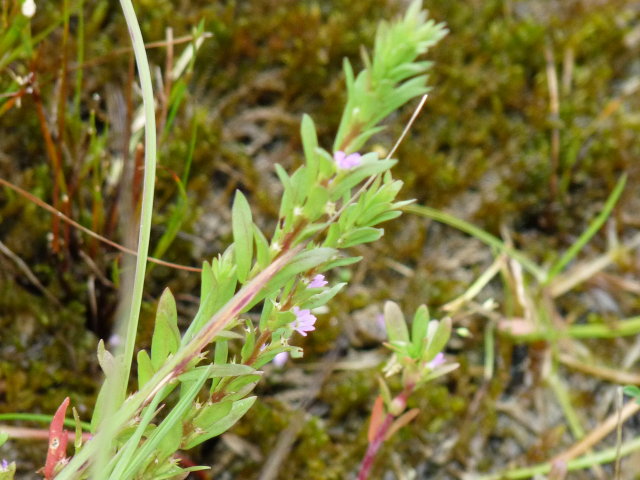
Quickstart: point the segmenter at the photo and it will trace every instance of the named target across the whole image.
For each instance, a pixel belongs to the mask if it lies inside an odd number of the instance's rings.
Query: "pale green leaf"
[[[105,348],[104,341],[101,339],[98,344],[97,353],[98,362],[106,377],[108,377],[113,373],[115,366],[116,361],[112,354]]]
[[[151,360],[154,370],[158,370],[164,363],[169,355],[176,352],[180,344],[180,333],[177,324],[177,312],[175,300],[167,287],[160,298],[156,314],[155,323],[151,346]]]
[[[422,359],[423,361],[428,362],[434,359],[436,355],[443,350],[449,340],[451,334],[452,326],[451,317],[446,317],[439,321],[433,321],[429,322],[428,331],[428,337],[429,335],[427,346],[423,354]]]
[[[303,308],[308,309],[312,309],[324,305],[338,293],[339,293],[346,284],[347,283],[338,283],[330,288],[312,296],[303,304]]]
[[[233,405],[232,401],[225,400],[217,403],[208,403],[202,406],[199,412],[193,420],[194,427],[205,430],[221,420],[224,417],[230,413]]]
[[[315,150],[318,146],[318,141],[315,126],[312,118],[308,115],[304,113],[301,125],[301,135],[306,162],[309,169],[309,175],[313,178],[317,178],[318,166],[318,162]]]
[[[363,227],[351,231],[342,236],[338,242],[338,245],[342,248],[346,248],[361,244],[373,242],[381,238],[384,233],[384,229],[369,227]]]
[[[184,445],[184,449],[190,449],[206,440],[210,439],[227,431],[250,409],[257,397],[254,396],[234,402],[230,412],[218,421],[209,426],[204,432],[191,439]]]
[[[426,339],[429,320],[429,311],[425,305],[421,305],[417,310],[414,316],[412,324],[412,332],[411,336],[412,342],[412,353],[414,358],[421,358],[422,350],[426,343]]]
[[[237,268],[236,272],[238,280],[242,283],[246,281],[250,270],[253,258],[253,222],[250,207],[244,195],[238,190],[236,193],[232,208],[232,228],[234,243],[234,253],[235,263]]]
[[[140,350],[137,355],[137,365],[138,387],[140,389],[149,381],[155,372],[150,358],[146,350]]]
[[[271,260],[271,254],[268,241],[264,235],[258,227],[254,223],[253,227],[254,233],[254,238],[256,250],[256,260],[259,268],[262,269],[266,268],[269,264]]]
[[[403,313],[397,304],[388,300],[384,306],[384,318],[388,337],[391,343],[404,344],[404,345],[409,344],[410,341],[408,328]]]
[[[208,378],[227,377],[233,377],[246,375],[254,373],[255,369],[251,366],[240,364],[215,364],[195,368],[178,376],[178,379],[182,382],[190,382],[198,380],[204,369],[210,373],[209,374]]]

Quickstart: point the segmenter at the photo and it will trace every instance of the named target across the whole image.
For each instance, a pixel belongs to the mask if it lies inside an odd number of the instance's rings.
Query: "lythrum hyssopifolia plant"
[[[146,113],[146,164],[138,262],[130,314],[121,330],[122,350],[110,353],[101,341],[97,355],[105,376],[90,426],[91,439],[84,442],[79,428],[71,458],[66,458],[67,435],[61,427],[68,401],[64,402],[53,420],[45,477],[61,480],[83,478],[120,480],[135,479],[185,478],[188,471],[206,467],[181,467],[175,452],[189,449],[228,430],[250,409],[256,398],[251,393],[262,376],[261,368],[279,355],[303,356],[298,341],[315,329],[315,309],[328,303],[346,284],[332,282],[331,270],[358,262],[361,258],[348,255],[347,248],[378,240],[384,234],[380,225],[401,215],[399,209],[409,202],[395,200],[402,186],[389,172],[397,160],[366,151],[367,140],[382,130],[381,121],[410,100],[425,94],[429,62],[416,60],[446,34],[444,27],[428,19],[419,1],[413,2],[402,19],[379,26],[372,55],[364,55],[365,68],[356,75],[348,59],[343,62],[348,99],[332,149],[319,144],[313,119],[305,114],[300,125],[305,162],[291,174],[277,164],[275,168],[283,189],[277,225],[271,235],[260,230],[253,220],[250,203],[243,193],[237,190],[232,207],[233,244],[215,258],[203,263],[199,309],[185,332],[178,330],[176,303],[170,290],[165,290],[158,303],[150,351],[140,350],[136,356],[137,390],[127,393],[148,246],[155,149],[155,126],[149,69],[132,5],[126,0],[121,1],[133,39]],[[416,387],[456,367],[445,363],[441,353],[452,329],[449,321],[431,321],[424,306],[415,314],[410,335],[399,307],[389,303],[384,313],[392,357],[386,373],[402,372],[402,391],[394,398],[383,381],[381,399],[373,411],[369,447],[359,477],[365,479],[382,440],[413,417],[405,415],[406,400]],[[230,343],[238,343],[239,355],[230,355]],[[259,312],[259,320],[251,321],[245,313]]]

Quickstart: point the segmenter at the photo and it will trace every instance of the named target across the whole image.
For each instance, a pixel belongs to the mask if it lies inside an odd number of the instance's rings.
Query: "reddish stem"
[[[383,422],[379,427],[373,439],[369,444],[359,470],[357,480],[367,480],[377,454],[384,441],[386,436],[396,417],[400,415],[405,408],[407,400],[415,385],[407,385],[399,395],[393,399],[392,404],[396,406],[397,415],[390,413],[387,414]]]
[[[373,440],[369,445],[364,458],[361,464],[360,470],[357,479],[360,480],[366,480],[373,465],[376,456],[384,440],[385,435],[393,423],[394,417],[392,414],[388,413],[377,431]]]
[[[250,356],[244,364],[251,366],[256,360],[259,354],[262,347],[270,338],[272,332],[267,329],[262,332],[258,339]]]

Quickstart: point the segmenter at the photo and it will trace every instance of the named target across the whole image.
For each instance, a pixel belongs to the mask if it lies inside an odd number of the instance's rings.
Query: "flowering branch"
[[[90,466],[96,478],[112,480],[147,479],[180,477],[197,467],[180,468],[173,459],[177,449],[189,449],[227,430],[250,409],[256,397],[249,396],[263,373],[257,369],[277,358],[303,356],[302,348],[289,344],[296,333],[305,336],[316,329],[315,309],[326,304],[346,283],[331,285],[323,273],[361,260],[339,253],[347,248],[378,240],[385,231],[379,225],[400,215],[400,209],[406,202],[395,201],[403,183],[393,180],[390,170],[397,160],[379,158],[376,152],[358,153],[369,138],[381,129],[380,121],[408,101],[425,93],[429,63],[415,60],[447,33],[442,26],[428,20],[419,0],[413,2],[403,19],[380,27],[371,63],[356,78],[348,61],[344,61],[348,100],[332,152],[320,147],[312,118],[306,115],[302,118],[301,133],[305,163],[290,175],[280,165],[275,168],[283,188],[277,227],[269,240],[254,222],[249,202],[241,192],[236,192],[231,211],[233,244],[210,262],[203,262],[199,309],[185,333],[179,332],[176,302],[168,289],[159,300],[150,351],[140,350],[137,355],[138,389],[115,411],[104,414],[110,386],[129,363],[111,355],[101,343],[98,358],[107,378],[98,398],[92,422],[93,439],[85,443],[55,480],[79,479]],[[384,438],[409,419],[405,400],[414,388],[435,373],[448,371],[445,366],[436,364],[451,327],[445,320],[433,331],[431,323],[421,317],[413,345],[390,313],[387,328],[395,362],[403,372],[405,391],[393,399],[387,398],[388,414],[374,435],[370,453],[365,458],[368,470]],[[161,421],[155,417],[167,396],[179,386],[178,401]],[[239,338],[243,341],[239,361],[229,357],[229,342]],[[258,324],[242,316],[261,304],[261,312]],[[204,387],[208,391],[203,404],[198,395]],[[103,461],[98,470],[94,466],[98,454]]]

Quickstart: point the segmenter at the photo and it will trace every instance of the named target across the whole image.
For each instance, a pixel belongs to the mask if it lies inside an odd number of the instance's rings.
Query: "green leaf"
[[[228,358],[228,341],[225,339],[215,339],[214,363],[216,366],[221,365],[226,365]],[[213,378],[212,381],[211,390],[215,389],[218,385],[221,377]]]
[[[391,405],[392,399],[391,393],[389,388],[387,384],[383,378],[382,377],[378,377],[378,381],[380,388],[381,395],[387,408]]]
[[[288,181],[288,184],[283,184],[285,187],[282,197],[279,218],[284,220],[284,230],[286,231],[291,228],[295,220],[293,213],[294,209],[303,205],[310,188],[312,184],[316,181],[316,177],[311,177],[308,166],[302,166],[295,171]]]
[[[348,97],[347,105],[345,106],[333,147],[333,150],[336,151],[342,148],[343,140],[350,128],[352,123],[352,114],[354,106],[352,101],[355,91],[355,78],[353,69],[348,59],[346,57],[343,61],[343,67]]]
[[[177,350],[180,344],[180,333],[177,324],[177,312],[175,300],[170,290],[166,287],[160,299],[157,310],[151,348],[151,360],[154,370],[159,370],[170,354],[174,354]]]
[[[275,166],[276,173],[280,181],[285,189],[290,188],[290,178],[286,171],[280,164],[276,163]]]
[[[175,428],[176,422],[181,425],[181,421],[190,408],[193,408],[193,401],[209,376],[209,373],[205,367],[200,373],[200,377],[188,391],[171,410],[167,416],[158,427],[142,445],[137,451],[136,454],[128,464],[126,470],[120,478],[132,478],[135,473],[138,472],[141,465],[150,458],[152,458],[154,452],[164,437],[170,434]]]
[[[228,342],[222,339],[215,342],[214,364],[219,365],[226,364],[228,357]]]
[[[422,383],[430,381],[447,374],[454,370],[455,370],[459,367],[459,363],[447,363],[431,371],[427,370],[424,370],[424,376],[420,378],[420,383]]]
[[[362,256],[349,257],[345,256],[344,257],[340,257],[325,264],[318,271],[323,272],[331,270],[335,268],[352,265],[362,260]]]
[[[624,386],[623,392],[624,394],[635,398],[636,402],[640,404],[640,388],[634,385]]]
[[[150,358],[146,350],[143,349],[138,352],[137,357],[137,365],[138,385],[140,390],[151,378],[155,372]]]
[[[182,468],[175,465],[171,465],[166,472],[159,472],[153,475],[154,480],[176,479],[181,478],[186,478],[186,474],[190,472],[206,470],[210,469],[212,467],[204,466],[195,466],[186,468]]]
[[[315,149],[319,165],[319,178],[327,178],[331,176],[335,173],[336,169],[335,163],[331,154],[322,148],[319,147]]]
[[[351,231],[343,235],[338,242],[338,245],[342,248],[347,248],[353,246],[376,241],[383,236],[384,230],[379,228],[367,227],[362,227]]]
[[[255,369],[251,366],[240,364],[219,364],[214,365],[210,365],[198,367],[193,369],[178,376],[178,379],[182,382],[189,382],[198,380],[202,374],[203,370],[208,370],[209,373],[207,378],[230,377],[242,376],[254,373]]]
[[[296,317],[294,313],[290,311],[277,311],[271,318],[270,322],[268,322],[267,327],[270,331],[275,331],[290,324],[295,321]]]
[[[97,351],[97,356],[99,364],[104,373],[106,377],[110,377],[113,372],[115,367],[116,361],[113,355],[105,348],[104,341],[101,339],[98,344]]]
[[[312,296],[303,304],[303,308],[308,309],[313,309],[318,307],[324,305],[338,293],[339,293],[346,284],[347,283],[338,283],[332,287],[320,293],[316,294]]]
[[[264,303],[259,322],[259,328],[262,332],[265,330],[274,308],[274,303],[272,299],[266,299]]]
[[[402,212],[398,210],[388,210],[373,218],[368,221],[368,225],[377,225],[384,222],[394,219],[402,215]]]
[[[214,284],[210,290],[205,291],[202,297],[200,308],[191,324],[183,336],[182,344],[184,345],[190,341],[195,335],[228,300],[234,295],[237,283],[235,272],[235,266],[227,267],[223,255],[222,259],[216,259],[213,261],[219,265],[217,276],[212,272],[212,276]]]
[[[208,403],[201,407],[200,411],[193,420],[193,426],[200,429],[205,430],[221,420],[224,417],[230,413],[233,405],[232,401],[225,400],[217,403]]]
[[[261,378],[261,375],[257,374],[253,375],[247,375],[236,378],[229,383],[226,388],[226,391],[231,392],[224,398],[231,400],[238,400],[247,396],[255,387]]]
[[[422,359],[423,361],[428,362],[434,359],[436,355],[442,351],[450,338],[452,327],[451,317],[446,317],[439,321],[433,320],[429,322],[427,333],[428,337],[428,341],[427,346],[423,354]]]
[[[427,308],[425,305],[421,305],[417,310],[414,316],[412,324],[412,347],[413,358],[421,358],[422,351],[427,339],[426,339],[429,321],[429,313]]]
[[[229,330],[222,330],[215,336],[214,341],[225,339],[223,340],[240,340],[244,338],[244,336],[239,333]],[[229,329],[232,326],[228,326]]]
[[[323,244],[325,246],[333,247],[337,246],[339,240],[342,232],[341,224],[337,223],[332,223],[329,228],[325,240]],[[345,216],[340,216],[339,223],[344,217]]]
[[[234,402],[230,412],[221,419],[211,425],[202,433],[191,439],[184,445],[184,449],[189,449],[207,440],[223,433],[231,428],[251,407],[254,403],[257,397],[254,396]]]
[[[391,343],[405,344],[406,346],[410,342],[408,329],[405,320],[403,313],[397,304],[388,300],[384,306],[384,317],[388,338]]]
[[[247,320],[247,330],[244,343],[241,350],[241,360],[244,364],[250,357],[253,352],[255,344],[256,336],[255,330],[252,325],[250,320]]]
[[[379,174],[388,170],[398,162],[395,160],[370,160],[378,155],[377,154],[368,154],[363,157],[363,162],[360,166],[353,169],[333,187],[330,193],[330,201],[336,201],[365,179],[371,176]]]
[[[156,414],[158,406],[161,400],[161,395],[156,395],[151,400],[148,406],[144,408],[136,423],[127,425],[120,434],[120,439],[121,445],[116,455],[112,456],[105,470],[109,473],[109,480],[120,480],[123,476],[124,471],[130,467],[130,463],[136,454],[143,436],[149,438],[158,427],[150,423]],[[149,462],[144,460],[137,465],[137,471],[142,471]]]
[[[307,201],[304,207],[304,214],[308,221],[313,222],[325,213],[326,206],[329,201],[329,193],[326,188],[320,185],[314,185],[312,188],[308,196]]]
[[[380,126],[378,127],[368,128],[354,139],[350,141],[347,147],[349,151],[356,151],[360,150],[363,146],[369,139],[369,138],[378,133],[385,130],[387,128],[384,126]]]
[[[155,455],[159,462],[161,462],[174,454],[179,449],[183,436],[183,426],[181,421],[177,421],[168,426],[166,433],[160,440]]]
[[[214,275],[211,266],[207,261],[203,262],[201,277],[201,287],[200,292],[201,306],[208,294],[213,290],[216,283]]]
[[[271,254],[268,241],[264,235],[258,227],[254,223],[253,227],[254,233],[254,238],[256,250],[256,258],[259,269],[265,269],[269,264],[271,260]]]
[[[242,283],[246,281],[251,267],[253,256],[253,224],[251,211],[248,203],[244,195],[237,189],[232,208],[232,228],[234,243],[234,255],[238,280]]]
[[[292,359],[304,358],[303,357],[304,352],[302,348],[293,346],[290,346],[288,350]]]
[[[315,236],[319,232],[324,230],[329,226],[328,222],[321,222],[319,223],[313,223],[305,227],[299,235],[298,239],[301,242]],[[324,246],[328,246],[328,244],[323,244]]]
[[[74,419],[75,427],[74,448],[76,452],[81,448],[83,440],[83,426],[78,413],[77,409],[73,406],[72,411]],[[0,446],[3,444],[1,432],[0,433]]]
[[[100,388],[96,400],[93,414],[91,418],[91,424],[90,431],[95,434],[96,431],[101,422],[102,422],[105,411],[105,403],[109,400],[111,393],[111,389],[109,383],[109,378],[107,377]]]
[[[318,146],[318,143],[316,131],[314,123],[312,119],[309,115],[305,114],[304,113],[301,124],[301,135],[306,162],[309,169],[309,175],[313,178],[317,178],[318,166],[318,162],[316,156],[315,150]]]

